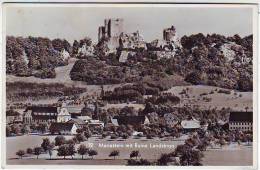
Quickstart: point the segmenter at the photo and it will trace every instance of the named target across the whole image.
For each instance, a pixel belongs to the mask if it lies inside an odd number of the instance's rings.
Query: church
[[[24,113],[23,122],[26,124],[35,124],[43,123],[62,122],[66,122],[70,120],[71,119],[71,115],[68,110],[65,103],[63,103],[61,107],[45,106],[30,106],[25,109]]]

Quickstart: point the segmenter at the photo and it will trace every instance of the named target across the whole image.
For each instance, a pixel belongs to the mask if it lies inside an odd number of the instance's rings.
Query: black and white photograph
[[[18,165],[59,165],[97,165],[144,166],[234,166],[253,167],[256,163],[256,128],[257,124],[255,102],[255,84],[256,32],[256,18],[258,5],[250,4],[111,4],[92,3],[88,4],[61,4],[5,3],[3,7],[3,37],[5,86],[2,112],[3,136],[5,152],[1,152],[7,166]]]

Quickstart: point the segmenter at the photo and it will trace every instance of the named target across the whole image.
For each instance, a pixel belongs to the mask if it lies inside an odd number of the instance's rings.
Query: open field
[[[172,152],[174,148],[178,145],[183,144],[185,139],[177,139],[173,141],[164,141],[157,139],[152,139],[148,140],[144,138],[145,139],[129,139],[125,140],[119,139],[112,140],[108,139],[99,139],[92,137],[88,141],[82,142],[88,146],[93,145],[92,149],[96,150],[99,154],[93,159],[102,160],[109,160],[114,158],[109,157],[110,152],[114,150],[120,150],[120,155],[117,159],[125,161],[125,159],[129,159],[129,155],[131,151],[135,150],[139,150],[142,158],[153,160],[157,159],[163,153],[167,153]],[[19,160],[15,154],[20,148],[25,150],[29,147],[34,148],[32,147],[40,146],[43,137],[48,137],[52,142],[56,136],[39,136],[35,135],[31,136],[27,135],[26,136],[8,137],[6,140],[7,145],[6,146],[8,152],[6,154],[7,162],[11,164],[17,164],[26,160],[28,160],[27,164],[32,161],[31,157],[24,157],[23,160]],[[49,159],[49,154],[41,154],[38,159]],[[173,148],[162,148],[156,147],[160,144],[170,145]],[[56,156],[58,151],[54,150],[53,153],[53,158],[62,159],[63,157]],[[81,159],[81,155],[75,154],[74,159]],[[116,143],[117,147],[107,145]],[[74,136],[64,136],[68,139],[72,138]],[[132,147],[127,147],[128,144],[132,144]],[[71,159],[70,155],[66,158]],[[77,143],[76,148],[80,145]],[[85,156],[86,159],[90,157]],[[150,147],[151,144],[154,148]],[[32,156],[35,158],[36,160],[36,156]],[[56,149],[57,147],[53,148]]]
[[[125,140],[117,139],[113,140],[107,139],[98,139],[93,137],[83,143],[89,146],[93,143],[94,144],[92,149],[95,149],[99,154],[92,160],[89,156],[84,156],[84,160],[81,160],[81,156],[76,153],[72,160],[71,157],[67,156],[65,162],[62,157],[56,156],[57,152],[54,149],[52,159],[54,160],[49,160],[49,154],[40,154],[38,161],[35,156],[25,157],[21,160],[16,157],[15,152],[20,149],[25,149],[31,147],[40,146],[43,137],[48,137],[52,142],[56,136],[20,136],[16,137],[7,137],[7,164],[12,165],[23,164],[32,165],[36,164],[53,165],[61,164],[74,165],[74,164],[79,165],[125,165],[128,158],[129,160],[129,155],[132,150],[139,150],[142,158],[149,159],[147,160],[153,161],[159,158],[162,153],[168,153],[173,151],[173,149],[165,148],[153,148],[149,147],[150,144],[154,146],[159,144],[163,144],[172,145],[176,146],[184,143],[184,139],[177,139],[173,141],[164,141],[157,139],[148,140],[146,139],[129,139]],[[252,146],[239,146],[233,145],[232,147],[228,146],[225,146],[221,149],[209,149],[203,153],[205,156],[202,161],[203,165],[218,166],[226,166],[231,165],[236,166],[248,166],[252,165],[253,155],[252,150]],[[108,156],[112,150],[120,150],[120,156],[115,159]],[[101,147],[101,144],[105,145],[112,144],[116,144],[118,147]],[[118,146],[126,146],[126,144],[133,144],[133,148],[121,147]],[[66,139],[72,138],[72,136],[66,136],[65,135]],[[76,148],[80,145],[77,143]],[[147,144],[147,148],[143,147]]]
[[[62,66],[55,68],[56,76],[55,78],[48,78],[44,79],[38,78],[32,76],[28,77],[20,77],[11,75],[7,75],[6,77],[6,81],[9,82],[15,82],[19,81],[35,83],[62,83],[68,85],[74,85],[80,87],[85,87],[86,84],[83,82],[72,81],[70,78],[70,74],[69,73],[77,59],[73,58],[70,58],[69,60],[69,64],[65,66]]]
[[[244,147],[240,149],[230,150],[222,149],[213,150],[209,150],[204,152],[204,157],[202,161],[202,164],[206,166],[252,166],[253,164],[253,148],[251,147]]]
[[[248,107],[248,110],[253,110],[253,92],[242,92],[231,90],[230,94],[218,93],[218,89],[224,89],[219,87],[199,85],[195,86],[194,85],[192,86],[179,86],[173,87],[166,91],[172,93],[181,98],[181,101],[179,105],[180,107],[184,105],[197,105],[201,107],[199,108],[213,108],[218,107],[216,108],[220,109],[224,107],[226,108],[230,107],[232,110],[239,111],[245,111],[245,108]],[[182,89],[187,89],[188,87],[188,89],[187,93],[189,97],[179,94],[184,90]],[[207,101],[203,100],[203,97],[210,98],[210,101]]]

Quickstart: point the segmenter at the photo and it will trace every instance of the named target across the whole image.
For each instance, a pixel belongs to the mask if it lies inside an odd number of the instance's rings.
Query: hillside
[[[84,81],[90,84],[106,84],[129,83],[143,81],[143,77],[149,77],[151,81],[161,81],[161,79],[171,79],[171,77],[182,77],[183,83],[178,85],[186,85],[185,81],[194,85],[207,85],[220,87],[230,89],[234,89],[242,91],[253,91],[253,86],[252,43],[253,39],[252,35],[242,38],[237,35],[230,37],[215,34],[209,35],[204,35],[201,33],[189,36],[182,36],[181,41],[182,47],[169,57],[169,55],[164,51],[154,51],[147,49],[136,49],[134,53],[129,55],[125,63],[118,62],[119,54],[106,54],[102,52],[104,44],[100,43],[96,46],[95,57],[90,57],[86,56],[76,62],[70,73],[71,79],[74,80]]]
[[[12,75],[29,77],[27,76],[33,76],[41,78],[56,78],[55,68],[59,66],[63,66],[68,64],[68,59],[72,50],[70,44],[65,40],[57,39],[51,40],[47,38],[37,37],[30,37],[26,38],[20,37],[7,36],[6,41],[6,73]]]
[[[88,37],[79,41],[75,40],[72,46],[65,40],[56,39],[52,40],[40,37],[36,38],[32,37],[25,38],[17,37],[7,37],[6,52],[6,59],[7,74],[17,76],[32,76],[44,79],[49,78],[51,79],[56,77],[59,67],[67,65],[70,57],[79,58],[72,67],[68,67],[63,76],[69,81],[80,81],[90,85],[106,85],[124,83],[141,83],[147,80],[151,82],[166,82],[162,85],[168,88],[173,86],[190,84],[197,85],[207,85],[242,91],[253,91],[253,56],[252,45],[253,37],[252,35],[242,38],[238,35],[227,37],[218,34],[206,35],[200,33],[189,36],[184,36],[180,39],[181,47],[174,53],[167,53],[164,51],[153,51],[149,49],[138,49],[128,57],[125,63],[118,62],[120,53],[106,53],[104,42],[94,45]]]

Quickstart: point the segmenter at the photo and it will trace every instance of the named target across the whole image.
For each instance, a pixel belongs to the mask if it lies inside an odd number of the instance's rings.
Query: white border
[[[12,3],[7,5],[16,6],[30,6],[36,7],[40,6],[49,7],[92,7],[96,6],[101,7],[107,6],[105,7],[121,7],[125,6],[130,7],[168,7],[172,6],[177,7],[196,7],[200,6],[207,7],[216,7],[216,5],[220,7],[240,7],[240,4],[214,4],[217,3],[242,3],[242,7],[248,6],[253,8],[253,33],[254,37],[253,54],[254,58],[253,69],[254,74],[253,77],[254,84],[253,103],[253,108],[254,116],[253,114],[254,125],[253,129],[254,131],[253,162],[253,166],[212,166],[190,167],[180,166],[182,167],[171,166],[161,167],[157,166],[145,167],[150,169],[170,169],[174,168],[181,169],[256,169],[258,161],[257,158],[258,148],[257,146],[259,142],[257,132],[258,128],[259,116],[257,115],[259,102],[258,99],[258,87],[260,88],[258,81],[258,75],[259,58],[258,60],[259,48],[257,52],[257,46],[259,38],[258,30],[259,26],[259,20],[258,16],[259,8],[255,5],[259,5],[259,1],[255,0],[246,1],[242,0],[236,0],[235,2],[231,0],[211,0],[210,2],[206,0],[195,0],[191,1],[185,0],[182,1],[178,0],[164,0],[160,2],[156,0],[146,0],[138,1],[139,3],[158,3],[156,4],[133,4],[131,3],[137,2],[136,0],[125,0],[124,2],[130,3],[130,4],[100,4],[101,2],[110,3],[117,3],[117,0],[90,0],[86,2],[98,2],[99,4],[81,4],[87,1],[80,0],[80,4],[73,4],[68,0],[58,0],[54,2],[62,2],[64,3],[47,4],[48,0],[34,0],[27,4],[22,3],[16,4]],[[123,168],[130,169],[135,169],[138,167],[120,166],[107,166],[101,165],[97,166],[91,165],[6,165],[5,152],[6,154],[5,139],[5,105],[6,107],[5,98],[5,82],[6,78],[5,73],[5,35],[5,27],[3,27],[5,24],[5,17],[4,12],[6,4],[1,4],[1,12],[0,16],[4,19],[1,20],[2,28],[1,26],[2,35],[0,39],[0,44],[3,54],[0,60],[2,75],[1,73],[2,83],[2,87],[0,91],[2,96],[2,101],[0,105],[0,109],[2,112],[2,116],[0,117],[1,125],[1,138],[1,162],[2,168],[21,169],[33,169],[37,168],[44,169],[58,169],[56,168],[70,169],[74,168],[81,169],[85,168],[92,169],[92,168],[99,169],[119,169]],[[167,4],[169,3],[210,3],[208,4]],[[24,2],[24,0],[10,0],[4,2]],[[34,2],[43,2],[40,4],[32,3]],[[70,2],[69,4],[65,4],[65,2]],[[166,4],[158,4],[160,3],[168,3]],[[257,125],[255,122],[257,119]]]

